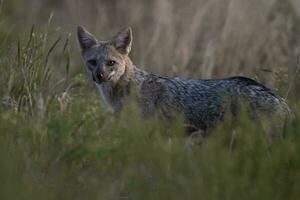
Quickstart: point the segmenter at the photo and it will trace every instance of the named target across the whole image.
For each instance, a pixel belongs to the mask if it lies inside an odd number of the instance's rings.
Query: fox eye
[[[108,60],[110,61],[107,61],[106,65],[107,63],[107,66],[111,66],[115,65],[116,62],[112,60]]]
[[[97,65],[97,61],[93,59],[92,60],[88,60],[87,63],[92,66],[96,66]]]

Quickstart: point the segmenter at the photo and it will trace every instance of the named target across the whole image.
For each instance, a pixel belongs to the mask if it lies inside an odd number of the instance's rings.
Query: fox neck
[[[129,85],[140,87],[141,85],[144,81],[149,75],[149,73],[139,68],[135,65],[132,62],[129,57],[127,57],[126,62],[126,66],[124,75],[121,78],[119,82],[120,82],[120,85],[126,85],[131,84]]]
[[[125,73],[124,74],[116,84],[109,83],[97,84],[96,82],[96,85],[104,102],[113,112],[120,112],[123,106],[124,100],[130,93],[130,91],[134,86],[138,92],[142,84],[149,74],[141,69],[132,64],[130,58],[126,63]]]

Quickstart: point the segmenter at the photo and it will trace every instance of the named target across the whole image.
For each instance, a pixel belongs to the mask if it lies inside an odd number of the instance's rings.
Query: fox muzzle
[[[103,71],[99,68],[98,68],[94,71],[93,71],[92,75],[93,81],[99,83],[99,84],[105,82],[106,79]]]

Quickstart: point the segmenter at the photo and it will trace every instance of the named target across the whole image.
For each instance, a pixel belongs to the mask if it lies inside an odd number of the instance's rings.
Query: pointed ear
[[[120,53],[128,55],[130,53],[132,42],[132,31],[130,27],[127,27],[122,30],[113,38],[112,42],[115,47]]]
[[[85,51],[89,49],[93,46],[97,44],[97,41],[94,36],[87,31],[81,26],[78,26],[77,29],[78,40],[82,51]]]

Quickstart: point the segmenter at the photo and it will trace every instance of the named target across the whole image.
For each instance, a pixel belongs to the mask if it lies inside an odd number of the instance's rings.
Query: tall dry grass
[[[193,78],[216,78],[234,75],[246,75],[259,80],[276,89],[282,94],[297,97],[300,87],[296,71],[300,71],[300,57],[297,65],[300,4],[297,0],[291,1],[270,0],[266,1],[250,0],[192,0],[188,1],[174,0],[130,0],[126,1],[116,0],[0,0],[0,170],[0,199],[191,199],[297,199],[299,195],[300,174],[299,141],[300,122],[298,109],[294,109],[296,116],[295,120],[287,126],[283,139],[269,144],[261,126],[242,116],[236,123],[226,123],[216,129],[208,138],[196,140],[187,137],[180,123],[165,123],[157,118],[145,120],[140,117],[134,105],[129,106],[119,116],[113,116],[99,100],[98,93],[88,83],[77,45],[75,31],[77,24],[83,24],[100,39],[108,39],[123,26],[130,25],[134,32],[134,43],[132,58],[136,64],[151,72]]]
[[[152,72],[196,78],[218,78],[235,75],[243,75],[252,77],[274,88],[280,88],[276,82],[276,72],[281,71],[294,77],[296,57],[299,53],[300,6],[298,0],[270,0],[266,1],[256,0],[226,0],[222,1],[214,0],[192,0],[188,1],[174,0],[155,0],[151,1],[131,0],[126,1],[106,0],[66,0],[62,1],[44,0],[28,0],[24,1],[18,0],[8,1],[4,0],[4,4],[14,4],[15,8],[11,15],[11,19],[15,24],[15,30],[19,27],[27,28],[30,23],[43,24],[52,12],[54,16],[53,22],[55,26],[59,27],[59,31],[64,34],[73,33],[72,69],[76,71],[82,71],[77,49],[75,30],[76,25],[81,24],[85,26],[99,38],[104,40],[111,38],[122,26],[132,26],[134,35],[134,40],[132,56],[135,63],[143,68]],[[289,83],[296,86],[291,92],[292,97],[296,94],[300,84]],[[293,77],[289,80],[298,80]]]

